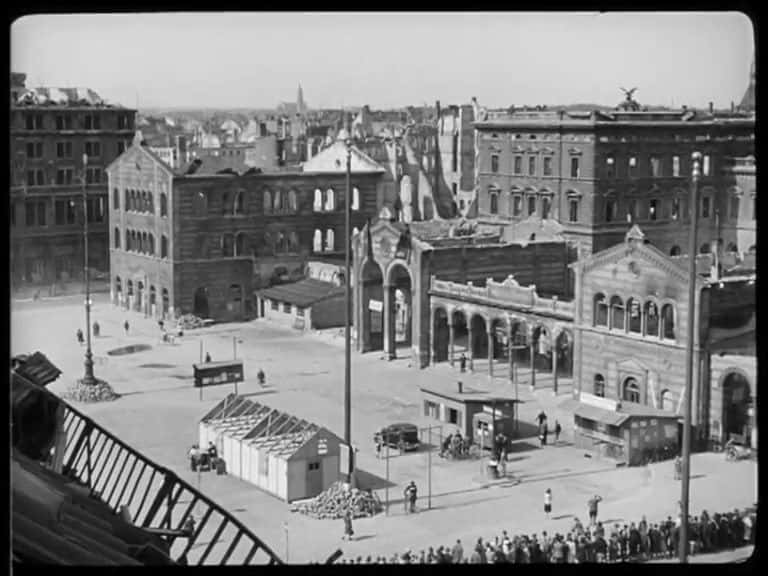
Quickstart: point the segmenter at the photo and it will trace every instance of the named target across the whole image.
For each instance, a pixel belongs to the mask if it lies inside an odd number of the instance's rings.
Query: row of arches
[[[152,256],[156,254],[155,236],[151,233],[127,229],[125,230],[125,250],[131,252],[135,252]],[[161,241],[160,258],[168,258],[168,237],[162,234]],[[121,237],[120,230],[117,226],[114,230],[114,245],[115,249],[121,249]]]
[[[132,279],[127,279],[124,294],[121,276],[117,275],[114,281],[114,290],[118,303],[127,305],[129,309],[140,311],[144,310],[145,306],[149,308],[147,311],[164,317],[170,310],[170,302],[169,291],[166,287],[161,287],[161,297],[158,304],[156,285],[149,285],[148,301],[146,300],[145,287],[143,280],[137,281],[135,287]],[[160,308],[156,307],[160,304]]]
[[[658,303],[654,299],[649,299],[644,302],[636,298],[629,297],[625,303],[619,295],[613,295],[609,301],[603,293],[596,293],[593,300],[593,326],[606,328],[651,337],[673,340],[675,339],[675,306],[671,303],[665,303],[660,309]]]
[[[336,250],[336,244],[335,240],[336,236],[334,229],[330,228],[325,230],[325,234],[321,229],[315,229],[313,239],[313,252],[317,253],[320,252],[332,252]],[[352,231],[352,237],[355,237],[359,232],[358,228],[354,227]]]
[[[726,253],[737,254],[740,252],[738,246],[735,242],[729,242],[725,250]],[[710,243],[703,243],[699,249],[699,254],[710,254],[712,250]],[[670,256],[679,256],[682,252],[680,246],[674,245],[670,250]],[[756,253],[756,245],[751,245],[748,250],[749,255]],[[719,238],[718,244],[722,246],[723,241]]]
[[[341,202],[337,202],[336,192],[331,188],[324,191],[318,188],[314,192],[313,211],[318,212],[327,212],[334,211],[341,207]],[[360,209],[360,193],[358,187],[352,187],[352,204],[351,209],[355,211]]]
[[[193,212],[199,216],[208,215],[211,209],[215,210],[217,205],[222,215],[243,215],[247,213],[248,206],[247,191],[242,189],[235,192],[225,191],[219,196],[220,200],[216,201],[215,191],[199,190],[193,197]],[[287,191],[279,190],[271,190],[267,188],[262,191],[262,206],[264,214],[285,213],[296,213],[301,209],[300,202],[300,194],[294,188]],[[343,203],[343,193],[338,199],[336,192],[331,188],[324,191],[318,188],[314,191],[313,212],[332,212],[340,208]],[[360,190],[356,187],[352,187],[352,211],[360,210]],[[126,206],[130,202],[127,197]]]
[[[621,386],[619,397],[622,401],[640,404],[642,400],[641,386],[636,378],[631,376],[624,379]],[[671,390],[664,388],[658,394],[657,404],[660,409],[671,412],[676,410]],[[606,382],[605,378],[602,374],[598,373],[594,375],[593,384],[593,395],[601,397],[606,397]]]
[[[495,363],[509,364],[509,379],[514,379],[515,365],[524,366],[529,372],[531,384],[535,385],[536,372],[545,372],[552,375],[556,389],[558,377],[571,378],[573,367],[573,338],[569,329],[563,328],[553,335],[546,325],[530,323],[526,319],[488,316],[476,313],[468,317],[462,309],[449,311],[444,307],[438,305],[432,310],[431,345],[432,358],[435,363],[447,361],[453,364],[458,356],[464,355],[468,360],[470,370],[474,370],[475,360],[487,358],[489,375],[493,376]]]

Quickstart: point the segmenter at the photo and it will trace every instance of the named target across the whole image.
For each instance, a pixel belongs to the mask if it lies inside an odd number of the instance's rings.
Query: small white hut
[[[339,457],[341,439],[327,429],[234,394],[230,394],[203,417],[199,425],[199,436],[200,446],[203,450],[211,441],[216,446],[220,457],[224,459],[228,473],[252,484],[288,502],[315,496],[327,488],[340,477]]]

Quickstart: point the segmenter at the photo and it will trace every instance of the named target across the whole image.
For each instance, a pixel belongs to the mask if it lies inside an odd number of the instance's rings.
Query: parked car
[[[417,426],[409,423],[395,423],[386,427],[374,435],[374,442],[378,443],[380,442],[384,445],[389,445],[390,447],[401,448],[407,451],[419,449],[420,443]]]

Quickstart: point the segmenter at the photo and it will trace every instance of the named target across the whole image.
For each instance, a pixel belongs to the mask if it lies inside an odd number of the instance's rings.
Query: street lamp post
[[[694,383],[694,348],[696,304],[696,281],[697,277],[696,258],[698,195],[698,188],[700,177],[700,164],[702,155],[698,152],[694,152],[692,156],[693,163],[691,185],[691,197],[689,210],[691,221],[689,236],[688,260],[689,270],[688,309],[687,332],[685,399],[682,453],[682,476],[681,517],[679,547],[679,557],[680,563],[686,563],[688,554],[688,527],[689,503],[690,462],[692,435],[692,395]]]
[[[86,174],[88,159],[87,154],[83,154],[82,158],[83,162],[82,183],[83,209],[84,266],[85,298],[86,326],[86,335],[85,372],[82,382],[85,385],[92,385],[96,383],[96,379],[93,372],[93,364],[91,342],[90,307],[91,307],[90,296],[89,266],[88,251],[88,224]]]
[[[346,143],[346,181],[345,204],[345,356],[344,421],[344,441],[350,447],[347,475],[347,481],[352,484],[354,467],[351,440],[351,329],[350,325],[351,315],[351,208],[352,201],[351,188],[351,139],[347,138]]]

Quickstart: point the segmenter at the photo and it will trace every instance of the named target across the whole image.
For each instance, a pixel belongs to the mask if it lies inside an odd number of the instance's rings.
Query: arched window
[[[548,219],[549,217],[551,202],[550,198],[547,196],[542,196],[541,201],[542,210],[541,215],[542,219]]]
[[[640,389],[639,385],[635,379],[630,377],[624,383],[622,398],[625,401],[636,403],[640,403]]]
[[[155,241],[154,236],[151,232],[148,236],[148,251],[150,255],[154,256],[155,254]]]
[[[710,245],[709,243],[705,243],[701,245],[700,250],[700,254],[709,254],[711,251]]]
[[[161,294],[162,300],[162,305],[163,313],[165,314],[169,309],[169,293],[167,288],[162,288]]]
[[[120,276],[116,276],[115,281],[115,290],[117,294],[121,294],[122,292],[122,284]]]
[[[594,376],[593,391],[593,395],[601,397],[605,397],[605,381],[602,375],[598,373]]]
[[[498,193],[493,191],[490,195],[490,213],[493,214],[498,214]]]
[[[333,229],[326,229],[326,238],[325,247],[326,251],[334,251],[335,247],[335,235]]]
[[[320,229],[316,229],[314,233],[313,240],[313,252],[321,252],[323,248],[322,244],[323,242],[322,233]]]
[[[115,210],[119,210],[120,208],[120,198],[119,189],[114,187],[113,192],[113,209]]]
[[[660,324],[659,319],[659,310],[655,302],[649,301],[644,304],[645,332],[645,336],[659,337],[659,328]]]
[[[336,205],[335,198],[335,193],[333,189],[329,188],[326,192],[325,203],[324,207],[325,211],[331,211],[335,210]]]
[[[130,231],[126,229],[125,232],[125,250],[130,252],[131,248],[130,235]]]
[[[114,229],[114,248],[116,249],[120,249],[120,243],[121,245],[120,238],[120,230],[117,226]]]
[[[205,216],[208,211],[208,195],[203,191],[199,191],[195,197],[195,211],[196,215],[201,216]]]
[[[235,198],[234,207],[234,215],[241,215],[245,214],[245,193],[243,190],[239,190],[236,194]]]
[[[299,239],[298,235],[296,231],[291,231],[289,234],[289,250],[293,252],[299,251]]]
[[[163,193],[161,193],[160,200],[160,216],[163,217],[167,217],[168,213],[167,196],[167,194]]]
[[[283,203],[282,194],[280,190],[274,192],[273,206],[274,212],[278,212],[282,211],[283,207]]]
[[[677,256],[681,254],[681,249],[679,246],[675,245],[671,248],[670,253],[670,255],[673,256]]]
[[[596,326],[603,326],[608,327],[608,304],[605,295],[601,293],[599,293],[594,296],[593,303],[593,324]]]
[[[224,215],[230,214],[230,194],[228,191],[224,191],[221,196],[221,214]]]
[[[360,193],[358,188],[354,187],[352,190],[352,204],[351,209],[354,210],[360,210]]]
[[[126,284],[127,290],[127,294],[128,296],[132,296],[133,294],[133,281],[129,279]]]
[[[663,306],[661,312],[661,329],[663,338],[673,340],[675,339],[675,314],[673,305],[668,303]]]
[[[297,194],[295,190],[289,190],[288,195],[288,209],[292,212],[296,212],[298,209],[297,198]]]
[[[154,285],[150,285],[149,296],[149,302],[150,306],[154,306],[156,303],[156,289]]]
[[[153,214],[155,213],[154,202],[154,197],[152,192],[148,192],[148,208],[150,213]]]
[[[624,318],[625,314],[623,300],[618,296],[613,296],[610,301],[610,329],[624,330]]]
[[[263,195],[263,207],[264,213],[272,213],[272,199],[271,194],[269,190],[264,190]]]
[[[323,209],[323,193],[319,188],[314,190],[314,195],[313,210],[316,212],[321,212]]]
[[[234,256],[244,256],[246,248],[245,243],[246,245],[246,237],[244,233],[240,232],[236,234],[235,239]]]
[[[141,212],[148,212],[148,201],[147,192],[145,191],[141,191]]]
[[[168,245],[168,240],[167,236],[163,235],[162,234],[161,241],[161,257],[164,258],[168,258],[168,254],[169,250]]]
[[[642,310],[640,301],[636,299],[630,298],[627,302],[628,326],[628,331],[631,332],[641,334],[642,332]]]

